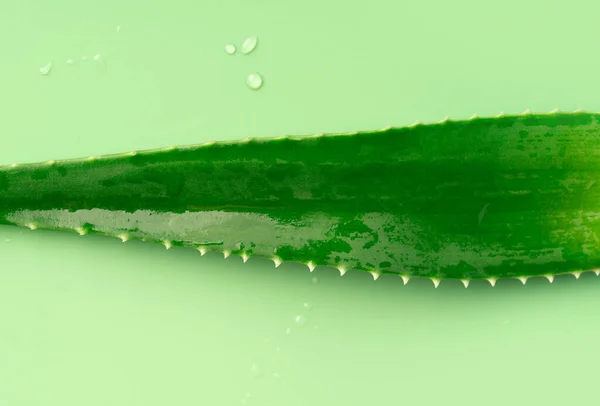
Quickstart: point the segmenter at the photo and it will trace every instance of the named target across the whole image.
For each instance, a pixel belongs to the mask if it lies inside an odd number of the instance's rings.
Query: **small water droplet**
[[[236,48],[235,45],[231,44],[227,44],[226,46],[225,44],[225,52],[230,55],[234,54],[236,52]]]
[[[303,308],[307,310],[310,310],[312,307],[310,303],[306,302],[304,303],[303,304]]]
[[[66,63],[72,65],[70,64],[74,64],[74,60],[72,59],[68,59],[66,62]]]
[[[50,61],[48,64],[40,68],[39,69],[40,74],[45,76],[49,75],[50,72],[52,68],[52,64]]]
[[[295,318],[295,323],[300,326],[302,326],[306,325],[306,319],[305,317],[301,315],[297,315]]]
[[[246,83],[247,83],[248,87],[254,90],[255,90],[259,89],[262,85],[263,83],[263,79],[261,75],[257,73],[252,73],[248,75]]]
[[[316,276],[312,278],[312,283],[314,284],[318,284],[319,281],[318,276],[317,278]]]
[[[253,363],[251,369],[251,373],[253,377],[259,377],[261,374],[260,368],[258,364],[257,363]]]
[[[105,71],[107,67],[106,61],[104,57],[100,54],[96,54],[93,58],[93,60],[99,64],[103,72],[104,71]]]
[[[250,53],[256,48],[258,40],[256,36],[251,36],[246,39],[243,43],[241,49],[244,54],[248,54]]]

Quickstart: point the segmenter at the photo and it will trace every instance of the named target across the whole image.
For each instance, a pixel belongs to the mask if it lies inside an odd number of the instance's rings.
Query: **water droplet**
[[[98,63],[103,71],[106,70],[107,66],[106,61],[102,55],[98,54],[96,54],[93,58],[94,61]]]
[[[304,316],[298,315],[295,318],[295,323],[300,326],[302,326],[306,325],[306,318]]]
[[[235,45],[231,44],[227,44],[225,47],[225,52],[230,55],[234,54],[236,51],[236,49]]]
[[[39,69],[40,74],[45,76],[49,75],[50,72],[52,68],[52,64],[50,61],[48,64],[40,68]]]
[[[307,310],[310,310],[312,307],[310,303],[306,302],[304,303],[303,304],[303,308]]]
[[[318,276],[317,278],[316,276],[312,278],[312,283],[314,284],[318,284],[319,281]]]
[[[244,54],[248,54],[250,53],[256,48],[258,40],[256,36],[251,36],[246,39],[243,43],[241,49]]]
[[[253,377],[259,377],[261,374],[260,368],[258,364],[257,363],[253,363],[251,369],[251,373]]]
[[[252,73],[248,75],[246,83],[251,89],[255,90],[259,89],[262,85],[263,83],[263,79],[261,75],[257,73]]]

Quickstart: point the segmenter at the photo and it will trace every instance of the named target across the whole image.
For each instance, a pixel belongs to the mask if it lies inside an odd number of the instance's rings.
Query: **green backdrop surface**
[[[430,281],[414,280],[404,286],[400,278],[385,275],[374,282],[370,274],[350,272],[341,278],[334,268],[317,268],[312,274],[303,265],[274,263],[253,258],[243,265],[240,257],[200,256],[198,251],[99,237],[0,227],[0,405],[116,405],[414,405],[597,404],[597,366],[600,361],[600,278],[585,273],[581,278],[533,279],[524,286],[517,280],[499,281],[495,288],[484,282],[473,282],[467,290],[458,282],[443,281],[437,290]],[[213,0],[127,1],[23,0],[0,4],[0,164],[70,158],[217,140],[365,130],[452,118],[554,109],[600,111],[599,2],[483,1],[340,1]],[[239,52],[243,39],[258,35],[258,47],[247,56]],[[262,89],[250,90],[245,77],[255,71],[265,77]],[[236,44],[238,53],[227,55],[225,45]]]

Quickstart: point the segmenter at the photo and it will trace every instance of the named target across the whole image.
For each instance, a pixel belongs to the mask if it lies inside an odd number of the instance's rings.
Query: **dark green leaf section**
[[[482,118],[361,133],[228,142],[69,161],[0,167],[0,223],[128,236],[134,238],[277,259],[412,276],[470,279],[543,275],[600,268],[600,184],[600,115],[587,113],[560,113]]]

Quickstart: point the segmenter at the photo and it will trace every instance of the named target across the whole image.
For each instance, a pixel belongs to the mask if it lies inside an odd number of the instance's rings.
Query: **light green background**
[[[42,405],[83,406],[134,405],[416,405],[597,404],[600,280],[592,274],[559,278],[551,285],[544,279],[532,279],[525,287],[515,280],[473,284],[466,291],[459,282],[443,282],[437,290],[429,281],[412,281],[405,287],[399,278],[384,275],[374,283],[370,275],[356,272],[340,277],[334,269],[319,268],[311,275],[303,265],[285,264],[278,268],[260,259],[223,258],[190,250],[111,239],[1,227],[0,236],[0,406]],[[206,0],[135,1],[21,0],[0,3],[0,164],[70,158],[224,139],[377,129],[388,126],[478,115],[559,109],[600,111],[599,2],[503,1],[354,1]],[[252,55],[225,55],[226,43],[240,44],[248,35],[257,35],[260,43]],[[252,91],[245,86],[245,76],[256,70],[266,79],[262,90]],[[50,76],[39,75],[39,67],[52,61]],[[297,315],[306,319],[305,326],[294,322]]]

